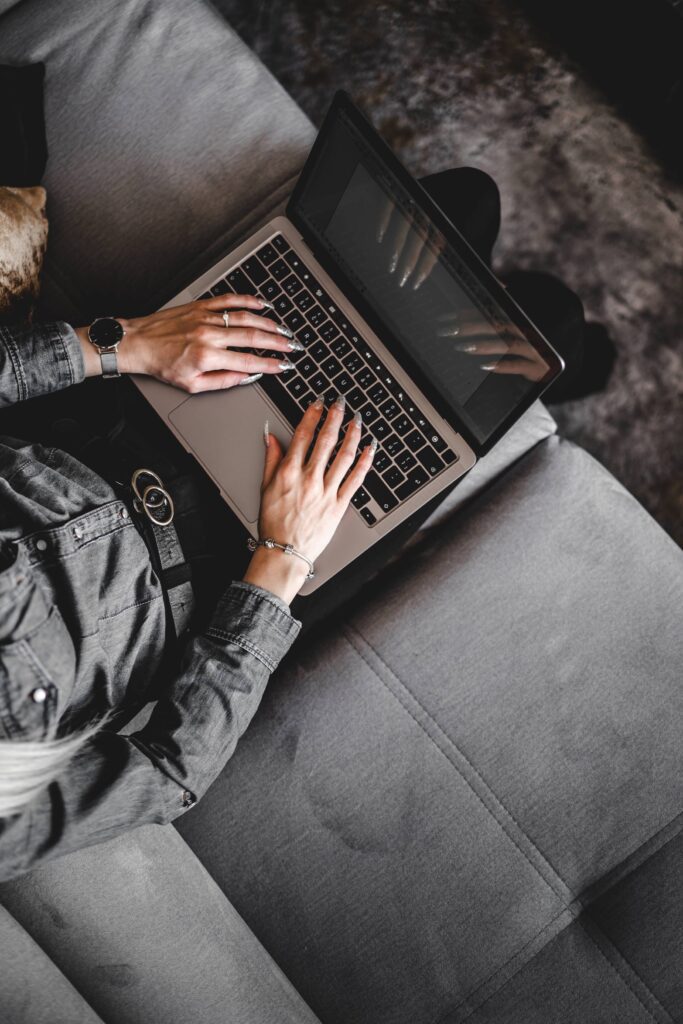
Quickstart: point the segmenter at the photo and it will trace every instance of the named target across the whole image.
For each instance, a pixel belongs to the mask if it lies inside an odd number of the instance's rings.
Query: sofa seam
[[[439,725],[411,690],[386,663],[376,650],[351,624],[347,623],[344,631],[348,642],[367,665],[376,677],[442,754],[502,831],[553,894],[562,901],[563,909],[569,909],[575,899],[569,887],[497,796],[469,759]],[[394,679],[405,689],[438,732],[461,756],[490,795],[495,803],[523,835],[566,892],[562,893],[549,881],[504,825],[488,806],[454,761],[429,733],[411,710],[389,686],[349,636],[351,632],[363,640]],[[567,894],[572,898],[567,900]]]

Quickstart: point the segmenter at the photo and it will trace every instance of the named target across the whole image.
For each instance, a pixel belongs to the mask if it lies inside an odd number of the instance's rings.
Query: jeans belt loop
[[[185,560],[179,537],[174,525],[175,507],[172,497],[158,474],[146,467],[141,467],[133,471],[130,485],[133,496],[132,506],[139,518],[155,569],[161,581],[166,609],[177,638],[186,630],[194,608],[194,595],[191,583],[191,567]]]

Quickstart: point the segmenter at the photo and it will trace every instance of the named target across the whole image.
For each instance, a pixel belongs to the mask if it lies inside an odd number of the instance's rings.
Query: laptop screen
[[[515,323],[492,293],[501,289],[456,231],[448,230],[450,241],[423,208],[414,181],[409,189],[380,147],[356,123],[342,103],[320,132],[324,142],[314,150],[287,212],[308,240],[313,236],[317,256],[324,251],[376,316],[386,330],[377,332],[385,342],[389,333],[396,354],[405,353],[427,381],[477,441],[485,446],[521,406],[526,407],[558,371],[557,358],[540,337],[537,341]],[[481,281],[488,276],[496,286]]]

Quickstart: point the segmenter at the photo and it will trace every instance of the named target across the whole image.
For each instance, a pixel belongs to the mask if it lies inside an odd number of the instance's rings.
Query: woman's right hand
[[[288,543],[314,562],[331,540],[354,494],[362,484],[376,451],[374,440],[364,448],[354,465],[361,434],[361,423],[358,414],[349,422],[339,451],[327,467],[339,437],[345,403],[338,399],[329,409],[308,458],[307,454],[325,407],[320,399],[308,407],[294,433],[288,451],[284,453],[276,437],[268,432],[259,519],[259,538],[271,537],[282,544]],[[243,580],[271,590],[289,604],[303,584],[309,569],[303,560],[278,549],[259,547],[254,553]]]

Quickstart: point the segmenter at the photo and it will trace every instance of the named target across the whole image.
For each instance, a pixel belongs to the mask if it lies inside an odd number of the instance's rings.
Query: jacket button
[[[48,546],[46,539],[40,538],[36,542],[36,548],[41,551],[45,551]]]
[[[182,794],[182,806],[187,807],[191,806],[195,801],[193,794],[188,790],[184,790]]]
[[[33,701],[37,703],[42,703],[46,700],[47,696],[47,690],[43,687],[38,687],[31,691],[30,696]]]

